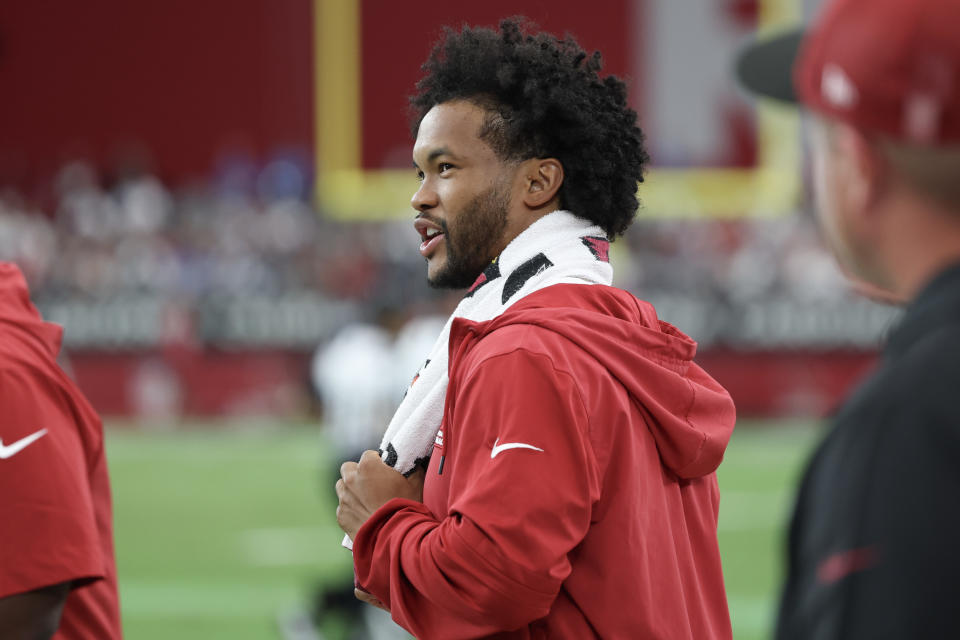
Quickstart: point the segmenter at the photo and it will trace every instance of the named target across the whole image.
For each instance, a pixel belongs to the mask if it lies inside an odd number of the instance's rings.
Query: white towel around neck
[[[382,457],[387,464],[407,475],[419,464],[425,464],[432,452],[434,441],[441,424],[448,381],[448,344],[451,325],[455,318],[463,318],[473,321],[485,321],[493,319],[514,303],[533,292],[559,283],[599,284],[611,285],[613,272],[608,259],[609,240],[601,228],[567,211],[558,210],[537,220],[515,238],[495,261],[488,266],[451,315],[386,429],[380,448]]]

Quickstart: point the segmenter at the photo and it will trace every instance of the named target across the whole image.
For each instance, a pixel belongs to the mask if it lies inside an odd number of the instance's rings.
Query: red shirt
[[[662,638],[700,640],[732,637],[716,533],[719,497],[715,473],[734,424],[734,408],[727,393],[692,362],[696,343],[658,319],[652,307],[621,290],[597,285],[556,285],[527,296],[491,322],[456,321],[451,329],[449,378],[443,422],[426,475],[423,504],[395,498],[376,512],[359,530],[353,549],[358,583],[388,606],[395,620],[419,638]]]
[[[110,640],[122,637],[120,622],[112,532],[111,501],[101,422],[91,406],[56,362],[62,331],[58,326],[43,321],[31,303],[25,281],[16,266],[0,262],[0,490],[0,598],[64,582],[73,582],[64,607],[59,630],[53,638],[68,640]]]

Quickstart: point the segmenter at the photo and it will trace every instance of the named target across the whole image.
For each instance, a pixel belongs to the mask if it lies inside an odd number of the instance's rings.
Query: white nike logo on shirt
[[[543,449],[524,443],[509,443],[499,444],[499,438],[497,438],[491,452],[491,459],[495,458],[500,452],[511,449],[521,448],[539,451],[544,451]]]
[[[0,437],[0,459],[7,459],[18,453],[31,444],[43,436],[47,433],[47,429],[43,429],[4,447],[2,439]]]

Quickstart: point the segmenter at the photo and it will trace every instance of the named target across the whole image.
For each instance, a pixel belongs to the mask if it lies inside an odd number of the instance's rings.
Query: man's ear
[[[842,161],[837,165],[843,185],[842,196],[846,201],[846,210],[861,216],[872,217],[871,213],[878,210],[877,204],[884,196],[888,187],[887,178],[887,165],[877,145],[858,130],[843,123],[834,123],[832,132],[834,149]]]
[[[521,169],[521,174],[524,178],[523,202],[529,209],[539,209],[558,198],[557,194],[564,179],[564,172],[562,164],[556,158],[536,158],[525,161]]]

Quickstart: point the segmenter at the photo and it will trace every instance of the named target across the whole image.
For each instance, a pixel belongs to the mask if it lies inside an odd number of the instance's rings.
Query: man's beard
[[[437,221],[443,232],[446,245],[446,262],[439,272],[427,281],[434,288],[462,289],[471,286],[495,256],[494,252],[502,238],[507,225],[507,215],[509,203],[509,191],[504,184],[497,184],[478,195],[456,214],[454,226],[449,228],[446,221]]]

